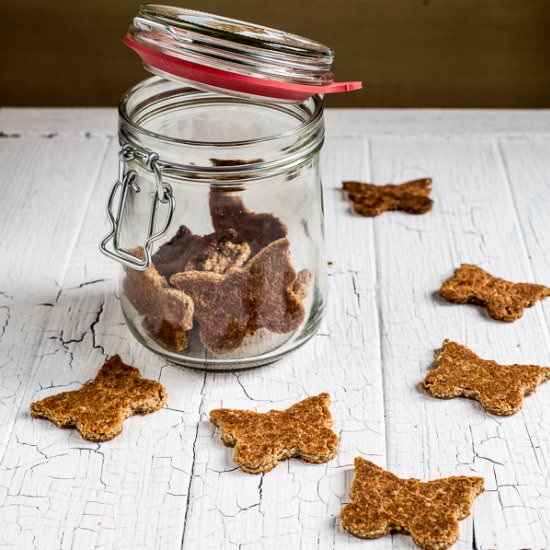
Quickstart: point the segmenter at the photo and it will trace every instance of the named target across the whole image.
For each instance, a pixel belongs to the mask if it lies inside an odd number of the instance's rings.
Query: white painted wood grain
[[[439,135],[455,135],[460,134],[482,136],[548,136],[550,132],[550,109],[530,110],[421,109],[325,109],[326,131],[329,137],[363,136],[376,134],[417,136],[422,134]],[[116,135],[117,125],[117,111],[114,105],[113,108],[80,109],[68,108],[0,108],[0,131],[10,135],[16,134],[25,135],[78,134],[83,135],[106,134],[110,136]]]
[[[105,231],[105,201],[116,165],[116,147],[109,147],[107,155],[102,157],[85,192],[67,194],[83,204],[80,220],[67,229],[66,258],[53,265],[61,265],[61,275],[37,350],[30,357],[33,366],[27,374],[26,384],[18,386],[20,410],[10,415],[13,426],[0,469],[0,504],[5,513],[0,515],[0,544],[17,548],[179,548],[181,541],[190,469],[193,461],[192,448],[200,396],[201,376],[193,372],[167,366],[133,340],[124,324],[115,292],[118,267],[98,254],[97,243]],[[105,357],[116,353],[141,369],[143,375],[157,379],[172,372],[168,406],[160,412],[145,418],[132,418],[126,421],[124,435],[111,442],[98,444],[83,441],[73,430],[61,431],[49,423],[31,419],[27,409],[30,403],[56,391],[73,389],[92,378]],[[89,138],[69,141],[82,154],[77,158],[67,158],[67,145],[56,139],[42,138],[58,145],[58,155],[65,158],[65,171],[81,167],[80,177],[95,166],[94,162],[82,163],[82,155],[88,146]],[[9,366],[15,369],[25,366],[10,361]],[[47,213],[52,216],[58,209],[50,208]],[[26,300],[38,299],[38,291]],[[42,186],[44,181],[37,179],[35,185]],[[40,251],[31,247],[31,254]],[[64,204],[70,210],[71,202]]]
[[[117,131],[117,110],[114,105],[112,108],[0,108],[0,132],[12,137],[19,136],[27,137],[32,136],[47,136],[56,137],[60,135],[79,135],[83,137],[90,137],[98,134],[115,136]]]
[[[365,110],[327,113],[329,136],[323,158],[331,302],[322,330],[307,346],[275,365],[249,372],[205,374],[165,364],[133,341],[123,322],[116,294],[117,266],[97,254],[97,242],[106,230],[104,204],[116,167],[115,110],[0,110],[0,115],[0,148],[2,203],[9,205],[0,221],[2,258],[8,258],[0,278],[0,434],[5,445],[0,468],[0,548],[130,548],[135,549],[256,548],[413,548],[409,538],[399,535],[366,542],[346,535],[336,519],[347,498],[354,456],[360,454],[400,475],[428,479],[445,475],[477,473],[485,477],[488,491],[477,500],[473,517],[461,523],[461,549],[480,549],[550,548],[550,433],[545,413],[549,410],[550,386],[542,386],[519,414],[507,419],[489,416],[470,400],[435,400],[417,389],[443,339],[448,336],[468,345],[481,354],[505,362],[550,363],[548,323],[549,302],[526,311],[524,318],[510,325],[490,320],[478,307],[448,305],[432,294],[461,261],[473,262],[509,279],[549,281],[550,271],[549,223],[550,112],[424,111]],[[219,406],[251,408],[262,411],[287,406],[303,397],[328,390],[333,395],[335,427],[341,437],[340,456],[326,465],[307,465],[295,459],[260,477],[234,470],[232,450],[224,448],[208,420],[208,411]],[[158,413],[128,420],[122,437],[98,445],[83,441],[73,430],[61,431],[45,421],[29,419],[28,404],[59,389],[72,389],[93,376],[105,356],[115,353],[139,367],[145,375],[163,381],[170,394],[168,406]],[[351,214],[339,189],[342,179],[400,180],[421,175],[433,176],[435,205],[430,215],[415,217],[397,212],[369,220]]]
[[[104,159],[109,143],[105,138],[86,140],[87,147],[66,139],[55,140],[33,138],[25,140],[13,139],[0,139],[0,164],[2,168],[2,215],[0,219],[0,255],[2,259],[2,269],[0,273],[0,309],[2,316],[0,335],[1,368],[0,377],[0,459],[32,370],[37,364],[36,349],[49,327],[47,322],[67,269],[67,263],[75,244],[75,239],[82,222],[90,192],[98,176],[98,169]]]
[[[379,352],[378,321],[374,299],[376,282],[372,237],[372,224],[348,215],[348,205],[341,199],[341,177],[357,178],[369,168],[362,140],[347,140],[328,141],[323,169],[328,223],[328,255],[333,264],[330,269],[331,297],[328,314],[320,333],[305,347],[276,365],[236,374],[216,374],[205,377],[201,418],[195,449],[196,459],[191,487],[191,499],[184,539],[184,548],[197,548],[202,545],[209,548],[311,548],[356,547],[361,542],[343,533],[337,520],[342,504],[347,499],[353,458],[360,454],[385,463],[385,438]],[[312,466],[295,460],[283,464],[268,474],[257,476],[241,473],[232,463],[232,451],[224,448],[207,419],[207,412],[216,407],[251,408],[261,411],[288,406],[302,398],[329,390],[334,401],[332,408],[341,443],[340,455],[328,464]],[[373,548],[389,548],[392,538],[372,543]],[[348,254],[351,245],[363,250],[361,254]]]
[[[550,286],[550,231],[548,226],[550,217],[550,139],[527,139],[501,140],[498,145],[502,158],[505,175],[515,208],[531,270],[530,277]],[[550,301],[542,301],[539,310],[539,316],[544,312],[546,326],[550,325]]]
[[[414,475],[426,479],[457,473],[477,473],[485,477],[487,491],[479,500],[473,516],[477,548],[544,548],[548,546],[545,485],[548,481],[548,470],[538,457],[540,441],[547,441],[546,421],[543,411],[548,409],[548,385],[526,400],[524,411],[510,418],[498,418],[484,413],[478,405],[462,399],[436,400],[419,390],[418,385],[430,366],[434,350],[439,348],[444,338],[454,339],[472,348],[482,356],[506,362],[550,364],[546,327],[537,308],[528,310],[518,323],[506,324],[491,320],[479,307],[446,304],[432,294],[460,262],[476,263],[494,273],[518,281],[532,280],[532,273],[497,144],[492,139],[377,138],[371,140],[371,170],[376,181],[388,181],[428,175],[434,177],[435,210],[426,216],[416,217],[399,214],[377,218],[376,235],[381,285],[382,357],[386,394],[388,445],[388,466],[401,475]],[[462,547],[472,547],[471,519],[462,523]],[[537,434],[537,444],[530,439],[529,431]],[[523,484],[529,484],[529,489],[522,491]]]
[[[326,109],[327,131],[329,135],[338,136],[392,135],[414,137],[423,135],[450,136],[462,135],[479,136],[493,136],[500,135],[509,137],[524,136],[548,136],[550,132],[550,110],[546,109],[534,110],[464,109]]]

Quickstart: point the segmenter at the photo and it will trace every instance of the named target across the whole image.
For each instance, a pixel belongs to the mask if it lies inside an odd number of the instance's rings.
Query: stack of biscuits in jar
[[[273,333],[286,334],[299,327],[305,316],[303,301],[312,276],[309,270],[296,271],[290,259],[290,244],[286,225],[273,214],[252,212],[234,192],[213,189],[208,197],[213,232],[206,235],[196,235],[186,226],[180,226],[173,238],[161,246],[154,255],[151,267],[145,272],[126,269],[123,285],[125,296],[143,319],[144,328],[162,345],[171,351],[182,352],[189,346],[189,332],[196,328],[201,343],[206,351],[221,357],[239,349],[247,338],[263,328]],[[142,255],[144,250],[136,249],[132,253]]]

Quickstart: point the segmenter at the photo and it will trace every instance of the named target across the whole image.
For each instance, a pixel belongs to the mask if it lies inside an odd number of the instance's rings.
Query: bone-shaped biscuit
[[[234,447],[234,462],[242,470],[249,473],[263,473],[275,468],[280,461],[297,456],[306,462],[317,463],[325,462],[335,457],[338,451],[338,436],[332,431],[333,421],[329,408],[331,398],[326,392],[322,394],[304,399],[285,410],[272,410],[266,413],[259,413],[248,410],[218,409],[211,411],[209,420],[220,429],[222,442],[227,446]]]
[[[144,315],[144,325],[154,336],[158,340],[167,347],[175,351],[182,351],[188,346],[187,332],[193,327],[193,315],[194,307],[191,298],[180,290],[171,287],[164,276],[158,270],[153,261],[151,267],[145,271],[140,271],[130,268],[126,268],[123,283],[124,294],[140,315]],[[143,248],[139,247],[130,251],[139,257],[143,257]]]
[[[60,428],[76,427],[84,439],[92,441],[104,441],[112,439],[123,431],[123,420],[134,414],[147,414],[161,408],[167,400],[167,392],[163,385],[155,381],[142,378],[137,368],[125,365],[117,354],[106,361],[93,380],[83,385],[79,390],[60,393],[32,403],[30,409],[33,417],[48,419]]]
[[[452,398],[461,396],[477,400],[488,411],[497,415],[511,415],[519,411],[522,407],[524,396],[532,393],[536,390],[537,386],[550,379],[550,368],[533,365],[502,365],[492,360],[483,360],[466,347],[449,340],[444,340],[442,352],[435,358],[435,367],[425,378],[422,385],[430,395],[440,398]]]
[[[298,277],[290,261],[289,240],[279,239],[265,247],[241,268],[230,269],[226,274],[198,271],[189,271],[173,275],[170,280],[171,284],[191,297],[194,303],[195,315],[199,322],[199,337],[204,347],[216,355],[224,355],[239,348],[246,336],[252,334],[261,327],[275,333],[287,333],[297,328],[304,320],[305,310],[300,298],[305,293],[304,286],[308,278],[303,276]]]
[[[350,533],[361,538],[377,538],[395,532],[410,534],[415,544],[426,550],[442,550],[450,547],[459,537],[459,520],[469,516],[474,498],[483,492],[484,483],[482,477],[455,476],[424,482],[414,478],[403,479],[358,456],[355,460],[355,475],[350,492],[351,502],[342,509],[341,516],[342,527]]]
[[[351,181],[343,181],[343,188],[348,194],[353,203],[354,211],[363,216],[373,217],[389,210],[401,210],[413,214],[422,214],[431,210],[434,201],[429,197],[432,182],[431,178],[424,178],[400,184],[392,184],[380,185]]]
[[[484,270],[474,265],[468,264],[462,264],[455,272],[453,276],[442,284],[440,291],[441,296],[449,301],[457,303],[471,303],[485,306],[490,316],[495,319],[505,321],[513,321],[522,317],[525,307],[531,307],[539,300],[550,295],[550,288],[539,284],[523,283],[513,283],[493,276]]]

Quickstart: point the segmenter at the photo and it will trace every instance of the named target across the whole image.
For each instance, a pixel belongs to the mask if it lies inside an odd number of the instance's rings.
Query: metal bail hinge
[[[151,264],[151,250],[153,242],[165,234],[171,222],[175,206],[171,185],[162,182],[161,171],[158,165],[158,156],[155,152],[146,155],[127,144],[119,150],[119,175],[112,188],[108,199],[107,212],[112,230],[100,243],[100,249],[102,253],[128,267],[142,271],[147,270]],[[143,257],[136,256],[119,247],[120,232],[122,217],[129,191],[140,192],[140,188],[137,182],[137,172],[133,170],[125,171],[125,165],[136,158],[142,159],[145,168],[155,175],[156,190],[152,197],[152,200],[147,237],[143,246]],[[160,230],[155,233],[155,222],[159,203],[169,206],[165,222]],[[117,211],[114,211],[114,203],[118,192],[119,196]],[[108,244],[112,241],[112,247],[108,249]]]

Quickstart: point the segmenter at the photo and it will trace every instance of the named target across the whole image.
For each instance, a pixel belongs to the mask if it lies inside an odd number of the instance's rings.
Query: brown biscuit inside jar
[[[263,328],[275,333],[286,333],[296,329],[304,321],[305,311],[301,299],[305,291],[305,276],[297,284],[297,275],[290,260],[290,244],[287,238],[283,238],[269,244],[242,267],[230,269],[226,274],[198,271],[189,271],[172,275],[170,283],[192,297],[195,307],[195,316],[199,323],[199,337],[206,350],[218,355],[223,355],[236,350],[242,345],[245,337]]]
[[[126,297],[139,314],[143,315],[143,324],[145,328],[152,336],[166,347],[174,351],[182,351],[187,348],[188,342],[187,334],[193,325],[193,314],[194,308],[192,299],[183,292],[170,286],[167,280],[157,269],[154,261],[147,271],[139,271],[126,267],[123,282],[123,290]],[[143,248],[139,247],[129,251],[139,257],[143,257]]]
[[[212,233],[208,235],[194,235],[187,227],[182,225],[172,239],[160,247],[153,259],[160,273],[168,280],[173,274],[190,270],[211,271],[217,273],[223,273],[231,267],[238,267],[244,265],[251,255],[251,251],[248,243],[239,240],[236,231],[232,229]]]
[[[222,273],[233,267],[240,267],[267,245],[274,241],[287,236],[287,227],[279,218],[270,213],[255,213],[246,206],[241,198],[230,191],[211,188],[209,200],[210,213],[214,232],[207,235],[195,235],[186,225],[181,225],[174,236],[160,247],[153,257],[159,272],[169,280],[173,274],[190,270],[207,271]]]
[[[307,292],[310,284],[313,277],[312,273],[308,269],[304,269],[297,273],[296,279],[293,285],[292,290],[299,300],[304,300],[307,295]]]
[[[241,242],[245,242],[249,244],[252,256],[271,243],[287,236],[288,232],[286,225],[277,217],[270,213],[257,213],[249,209],[240,197],[232,193],[226,192],[222,189],[212,188],[210,192],[209,204],[212,223],[216,232],[222,232],[230,230],[236,231],[236,238]]]
[[[212,239],[204,238],[202,249],[184,265],[184,271],[205,271],[222,274],[234,267],[241,267],[247,262],[251,255],[250,247],[247,242],[235,242],[236,232],[232,229],[217,235]]]
[[[241,159],[225,159],[211,158],[210,160],[214,166],[218,167],[241,166],[256,164],[263,162],[263,159],[259,158],[249,160]]]
[[[285,334],[297,328],[305,318],[305,310],[302,304],[312,277],[311,271],[304,269],[297,274],[291,262],[286,225],[272,213],[256,213],[246,207],[242,199],[225,187],[225,191],[211,190],[209,201],[214,232],[206,235],[196,235],[182,224],[172,239],[162,245],[153,257],[154,271],[139,280],[141,291],[136,288],[126,291],[135,307],[145,316],[144,326],[171,349],[183,351],[187,344],[187,330],[196,325],[202,345],[209,351],[218,355],[224,355],[240,348],[245,338],[263,327],[274,333]],[[163,305],[145,303],[143,285],[152,283],[153,273],[155,284],[164,281],[167,288],[183,294],[192,303],[194,314],[189,322],[189,317],[184,318],[186,328],[183,332],[174,330],[173,322],[159,322],[156,310]],[[127,282],[135,286],[139,275],[132,274]],[[157,298],[162,302],[163,296],[157,293]],[[147,314],[147,306],[154,309]]]

